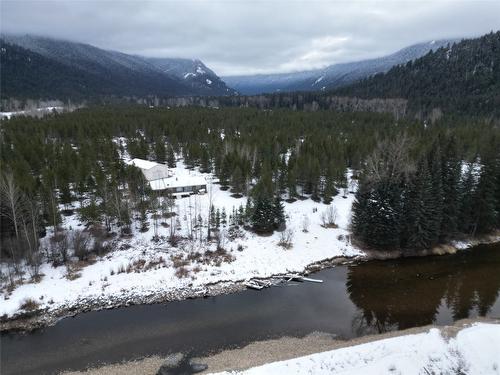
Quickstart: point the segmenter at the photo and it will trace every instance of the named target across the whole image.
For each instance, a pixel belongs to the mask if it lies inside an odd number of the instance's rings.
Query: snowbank
[[[492,374],[500,374],[500,325],[479,323],[461,330],[456,337],[447,340],[443,337],[438,329],[434,328],[426,333],[402,336],[306,356],[285,361],[276,362],[257,367],[241,372],[224,372],[219,375],[239,374],[244,375],[279,374],[341,374],[345,375],[354,374],[402,374],[406,375],[419,374]]]

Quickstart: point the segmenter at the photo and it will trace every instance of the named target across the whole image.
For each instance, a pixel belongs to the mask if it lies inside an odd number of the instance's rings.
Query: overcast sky
[[[36,34],[84,42],[103,48],[147,56],[200,58],[219,75],[289,72],[317,68],[332,64],[385,55],[405,46],[418,42],[452,37],[477,36],[500,28],[500,0],[481,1],[477,0],[360,1],[294,0],[210,0],[118,1],[82,1],[70,0],[48,1],[1,0],[1,32]]]

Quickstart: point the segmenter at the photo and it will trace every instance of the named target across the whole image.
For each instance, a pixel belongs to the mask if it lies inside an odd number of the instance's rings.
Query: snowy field
[[[32,299],[48,312],[62,308],[68,309],[85,301],[100,300],[104,309],[108,300],[114,304],[140,301],[142,297],[157,295],[194,294],[203,292],[205,285],[222,282],[239,282],[254,277],[267,277],[278,274],[303,271],[309,264],[336,257],[355,257],[364,255],[350,243],[348,228],[354,194],[350,193],[345,199],[339,193],[332,203],[336,210],[338,228],[326,228],[322,226],[321,216],[328,206],[309,199],[292,203],[284,202],[288,228],[293,230],[292,248],[286,249],[278,244],[281,234],[277,232],[269,236],[260,236],[249,231],[241,230],[241,236],[231,239],[227,233],[224,247],[228,253],[223,258],[203,256],[207,250],[214,251],[216,244],[195,239],[182,241],[178,246],[172,247],[167,240],[170,229],[160,225],[158,231],[161,238],[158,242],[153,242],[154,230],[151,219],[148,232],[140,233],[137,222],[133,224],[133,237],[113,239],[113,250],[104,256],[96,258],[95,263],[74,269],[70,278],[67,266],[54,267],[48,263],[44,263],[41,268],[42,278],[37,284],[26,280],[9,293],[4,284],[0,298],[0,316],[9,317],[22,312],[21,305],[28,299]],[[200,213],[206,219],[209,205],[209,193],[175,200],[179,231],[185,238],[189,227],[189,217]],[[246,198],[233,198],[229,192],[220,190],[220,185],[213,184],[212,204],[219,209],[225,208],[228,216],[233,209],[246,204]],[[64,217],[63,227],[70,231],[84,229],[76,215]],[[199,173],[184,168],[179,162],[174,174],[179,176]],[[228,224],[222,231],[227,232]]]
[[[218,375],[256,375],[271,374],[275,375],[284,374],[304,375],[339,374],[345,375],[376,374],[412,375],[433,374],[452,374],[491,375],[500,374],[500,325],[479,323],[470,327],[462,329],[455,338],[445,339],[436,327],[425,333],[397,337],[306,356],[289,360],[271,363],[241,372],[225,372]]]

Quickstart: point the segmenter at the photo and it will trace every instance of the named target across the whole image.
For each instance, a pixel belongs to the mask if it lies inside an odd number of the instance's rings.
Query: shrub
[[[290,249],[293,245],[293,238],[294,234],[292,229],[290,228],[280,232],[280,238],[278,244],[280,246],[281,246],[286,249]]]
[[[184,278],[189,276],[189,270],[185,267],[181,266],[183,267],[178,268],[176,271],[175,275],[179,278]]]
[[[31,298],[27,298],[23,300],[20,306],[20,309],[24,310],[29,312],[37,310],[39,306],[39,303],[33,299]]]

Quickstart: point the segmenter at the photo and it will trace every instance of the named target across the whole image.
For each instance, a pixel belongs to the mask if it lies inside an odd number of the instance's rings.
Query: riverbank
[[[7,319],[3,319],[0,323],[0,331],[7,332],[7,331],[28,332],[56,324],[59,320],[87,312],[137,305],[162,303],[214,296],[240,292],[246,289],[245,282],[250,276],[238,279],[234,274],[233,280],[225,280],[202,283],[196,287],[190,286],[163,289],[161,284],[146,293],[138,293],[132,289],[128,292],[123,290],[116,294],[110,294],[91,297],[84,297],[70,303],[61,304],[55,308],[47,308],[19,314]],[[365,251],[353,256],[336,256],[309,263],[301,268],[287,269],[281,273],[260,274],[255,272],[253,278],[265,280],[291,272],[295,272],[307,274],[340,265],[346,265],[358,261],[398,259],[402,257],[417,256],[447,255],[479,245],[497,243],[500,238],[497,233],[472,241],[457,242],[453,245],[443,245],[426,252],[413,255],[409,254]]]
[[[337,258],[353,260],[365,257],[364,253],[351,244],[348,227],[350,211],[354,195],[336,196],[333,203],[337,211],[337,227],[333,228],[322,226],[322,215],[328,206],[310,199],[284,204],[287,218],[287,229],[294,232],[290,246],[280,246],[281,233],[277,232],[264,236],[227,224],[221,231],[226,239],[220,244],[194,237],[189,232],[188,219],[194,206],[200,212],[209,212],[209,196],[205,194],[176,200],[179,242],[174,247],[168,240],[168,227],[159,226],[160,239],[154,239],[155,233],[153,226],[146,233],[135,227],[130,237],[113,236],[106,245],[113,250],[86,262],[71,260],[68,264],[55,267],[47,261],[40,268],[41,277],[37,280],[29,279],[26,271],[23,277],[10,284],[6,279],[0,289],[0,330],[29,330],[54,324],[60,319],[83,312],[139,304],[158,303],[230,293],[242,290],[244,281],[253,278],[267,278],[280,274],[306,272],[308,267],[324,262],[337,263]],[[221,190],[219,185],[214,185],[213,204],[219,209],[229,213],[246,203],[246,198],[234,198],[230,192]],[[75,207],[74,214],[64,217],[62,227],[69,233],[84,229],[80,221]],[[195,173],[180,166],[176,168],[176,174]],[[51,246],[49,233],[42,245],[47,248]],[[5,275],[9,272],[3,267],[1,274]]]
[[[342,348],[344,358],[348,352],[362,352],[361,348],[367,344],[371,345],[372,349],[386,347],[396,338],[416,337],[419,335],[423,338],[432,333],[434,339],[442,338],[444,342],[442,346],[456,338],[459,333],[478,324],[488,325],[487,330],[491,332],[491,327],[500,327],[500,319],[493,319],[478,318],[457,321],[453,325],[445,326],[433,325],[360,337],[348,340],[340,340],[329,334],[316,332],[304,337],[285,337],[277,339],[255,342],[241,348],[222,351],[206,357],[193,359],[194,362],[206,364],[209,368],[202,373],[216,373],[228,371],[243,371],[268,364],[272,365],[279,361],[290,361],[279,363],[281,367],[296,363],[312,362],[305,356],[320,355],[315,353],[335,352]],[[109,365],[78,372],[64,372],[63,375],[103,375],[134,374],[155,375],[166,359],[159,356],[153,356],[139,360],[117,364]],[[273,369],[267,371],[265,365],[256,373],[280,373]],[[404,345],[400,345],[400,349],[405,349]],[[339,353],[338,357],[343,357]]]
[[[134,226],[130,236],[121,237],[116,233],[107,240],[106,246],[113,250],[85,261],[71,260],[64,265],[55,266],[47,260],[40,266],[40,278],[29,278],[27,269],[12,280],[12,273],[5,264],[0,265],[0,331],[28,331],[54,324],[61,319],[85,312],[142,304],[160,303],[239,292],[245,288],[244,281],[254,278],[265,279],[289,273],[309,273],[359,260],[390,259],[406,256],[446,254],[475,245],[473,241],[463,241],[417,254],[405,254],[398,252],[376,252],[364,249],[352,242],[349,228],[352,204],[354,195],[352,191],[345,195],[338,193],[330,206],[309,199],[283,203],[287,219],[287,229],[292,235],[285,247],[280,231],[264,237],[235,225],[223,224],[221,231],[224,235],[224,243],[203,240],[201,235],[193,238],[193,232],[188,223],[193,209],[199,212],[209,212],[210,201],[209,193],[176,200],[175,206],[179,243],[174,246],[168,242],[168,221],[159,226],[157,239],[153,225],[146,232]],[[237,198],[213,184],[212,204],[219,210],[230,213],[247,204],[245,197]],[[78,215],[78,204],[74,203],[72,214],[63,217],[61,227],[68,235],[85,229]],[[187,170],[181,161],[174,170],[177,176],[198,175],[199,171]],[[325,225],[324,216],[329,207],[334,207],[336,226]],[[49,249],[52,245],[50,232],[42,242],[42,247]],[[498,233],[482,242],[499,241],[500,237]]]

